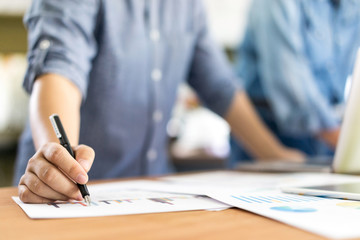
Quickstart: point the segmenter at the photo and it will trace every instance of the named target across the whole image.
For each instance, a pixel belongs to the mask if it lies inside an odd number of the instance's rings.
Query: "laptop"
[[[240,163],[234,168],[240,171],[273,172],[323,172],[346,173],[354,174],[356,173],[360,173],[360,108],[358,104],[360,103],[360,51],[359,49],[353,71],[352,79],[353,79],[348,100],[346,106],[340,135],[336,149],[334,159],[321,157],[314,159],[308,159],[302,163],[297,163],[281,161],[259,161],[252,163]]]

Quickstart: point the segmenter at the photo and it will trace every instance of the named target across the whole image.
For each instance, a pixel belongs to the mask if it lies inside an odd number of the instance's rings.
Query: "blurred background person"
[[[250,9],[247,29],[243,40],[239,47],[237,59],[235,68],[258,112],[267,125],[286,146],[297,148],[304,152],[315,161],[329,161],[334,152],[339,134],[343,107],[345,100],[345,87],[348,77],[352,70],[360,40],[360,2],[345,0],[325,0],[321,1],[307,0],[290,1],[286,0],[254,0]],[[247,152],[231,139],[232,149],[229,165],[234,166],[236,162],[252,159]]]

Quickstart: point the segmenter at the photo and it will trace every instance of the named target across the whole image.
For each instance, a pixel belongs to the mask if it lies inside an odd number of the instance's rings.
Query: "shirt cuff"
[[[50,73],[58,74],[68,79],[76,85],[80,91],[84,100],[86,98],[87,86],[86,76],[79,71],[77,67],[61,55],[54,52],[49,51],[50,47],[50,41],[44,40],[40,43],[40,47],[36,50],[33,53],[28,59],[29,65],[26,72],[23,84],[24,89],[29,93],[31,93],[33,88],[34,83],[37,77],[43,74]]]

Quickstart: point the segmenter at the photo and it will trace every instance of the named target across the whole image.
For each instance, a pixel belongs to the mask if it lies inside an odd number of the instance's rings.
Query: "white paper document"
[[[360,201],[351,201],[287,194],[280,192],[279,188],[285,186],[304,186],[341,183],[349,182],[360,181],[360,177],[356,176],[324,173],[305,173],[277,174],[229,172],[219,172],[205,173],[166,177],[161,182],[154,182],[144,185],[147,189],[162,191],[189,193],[198,192],[233,206],[253,212],[285,223],[329,238],[339,239],[360,237],[360,229],[358,226],[360,222]]]
[[[360,201],[353,201],[297,195],[291,194],[286,194],[279,191],[262,191],[258,192],[247,193],[239,192],[234,192],[230,194],[210,194],[213,198],[224,202],[230,205],[238,207],[288,224],[329,238],[340,239],[356,238],[360,237],[360,230],[359,226],[360,220]]]
[[[45,204],[26,204],[20,201],[19,197],[13,197],[14,201],[21,207],[30,218],[38,219],[39,218],[66,218],[87,217],[134,214],[169,212],[199,210],[215,210],[228,208],[229,206],[204,196],[182,194],[160,193],[134,189],[146,184],[148,181],[134,181],[130,182],[114,183],[107,184],[89,185],[88,187],[91,194],[91,206],[86,206],[85,202],[60,202]]]

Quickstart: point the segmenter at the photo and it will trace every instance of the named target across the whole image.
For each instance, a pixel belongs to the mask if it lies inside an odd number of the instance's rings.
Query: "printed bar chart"
[[[283,203],[302,202],[317,201],[322,200],[322,198],[307,196],[301,196],[286,194],[279,194],[277,195],[263,195],[265,196],[259,195],[232,195],[231,197],[240,201],[244,203],[250,203],[248,204],[255,203],[257,204],[262,203]]]

